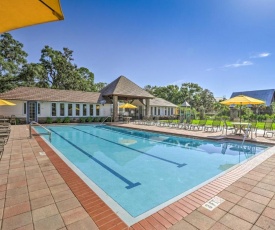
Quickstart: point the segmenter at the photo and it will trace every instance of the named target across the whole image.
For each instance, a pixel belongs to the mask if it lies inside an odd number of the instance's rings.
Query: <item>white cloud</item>
[[[253,65],[253,62],[249,61],[245,61],[241,62],[238,61],[237,63],[229,64],[223,66],[223,68],[236,68],[240,67]]]
[[[263,58],[267,57],[271,55],[271,53],[267,52],[262,52],[264,53],[259,53],[253,54],[249,57],[251,58]]]

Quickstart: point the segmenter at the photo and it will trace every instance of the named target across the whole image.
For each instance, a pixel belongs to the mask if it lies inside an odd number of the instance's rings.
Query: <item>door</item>
[[[34,121],[38,122],[37,115],[37,102],[35,101],[28,101],[27,104],[27,123],[29,123],[33,121]]]

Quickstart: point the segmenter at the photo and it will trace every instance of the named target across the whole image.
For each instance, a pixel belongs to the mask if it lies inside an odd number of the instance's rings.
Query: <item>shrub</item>
[[[52,122],[52,118],[51,117],[47,117],[46,119],[46,123],[49,124],[53,123]]]
[[[64,118],[63,123],[70,123],[70,119],[71,118],[68,117]]]
[[[88,122],[92,122],[93,121],[93,117],[89,117],[85,120]]]
[[[80,123],[85,123],[86,122],[86,118],[84,117],[82,117],[79,119]]]
[[[102,117],[95,117],[94,120],[94,122],[99,122],[101,118]]]
[[[62,123],[62,118],[58,117],[56,120],[57,123]]]

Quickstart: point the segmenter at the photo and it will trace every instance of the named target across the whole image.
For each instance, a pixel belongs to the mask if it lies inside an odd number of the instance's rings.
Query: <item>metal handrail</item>
[[[101,125],[110,117],[111,119],[111,123],[112,121],[112,116],[107,116],[101,123]]]
[[[42,133],[37,135],[46,134],[44,135],[49,135],[49,140],[51,143],[51,131],[46,128],[37,122],[33,121],[31,123],[30,121],[29,128],[29,135],[30,133],[29,137],[32,138],[32,134],[31,129],[32,126],[37,125],[46,130],[48,132],[46,133]]]

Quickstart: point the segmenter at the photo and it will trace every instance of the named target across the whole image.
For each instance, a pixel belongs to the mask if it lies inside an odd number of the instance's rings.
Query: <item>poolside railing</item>
[[[45,130],[47,132],[45,133],[40,133],[35,135],[49,135],[49,140],[51,143],[51,131],[49,130],[45,127],[38,123],[39,122],[32,121],[31,123],[30,121],[29,128],[29,136],[31,139],[33,135],[32,132],[32,126],[39,126]]]
[[[111,123],[112,121],[112,116],[108,116],[99,124],[101,125],[109,118],[111,118]]]

